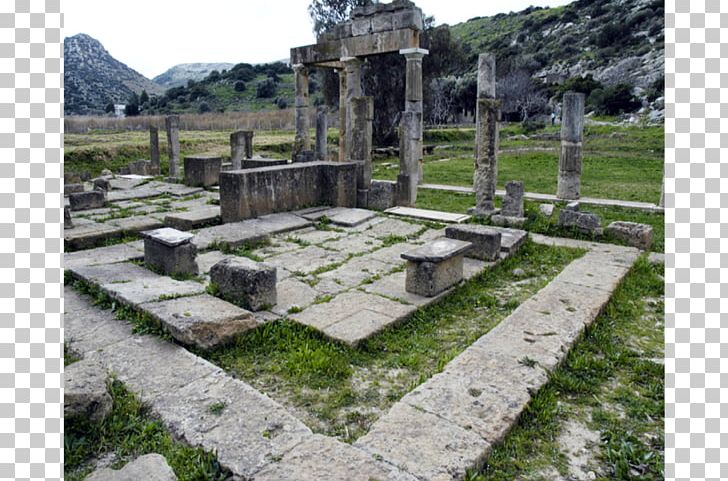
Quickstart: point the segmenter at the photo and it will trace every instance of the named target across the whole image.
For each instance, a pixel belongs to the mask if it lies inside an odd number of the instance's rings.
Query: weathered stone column
[[[170,115],[165,118],[165,123],[168,145],[169,169],[169,177],[174,178],[179,178],[180,176],[179,168],[180,156],[179,129],[179,115]]]
[[[426,49],[412,48],[400,50],[400,54],[404,55],[406,60],[406,76],[405,107],[400,124],[400,173],[398,177],[398,205],[415,206],[417,194],[417,185],[423,181],[422,164],[423,155],[422,150],[423,128],[422,61],[424,55],[430,53]]]
[[[346,153],[346,130],[347,132],[346,123],[346,73],[344,69],[337,70],[339,77],[339,143],[338,158],[339,162],[344,162]]]
[[[566,92],[563,97],[561,132],[561,150],[559,162],[559,168],[557,190],[557,197],[571,200],[580,198],[580,180],[582,168],[582,149],[584,116],[585,94],[575,92]]]
[[[310,144],[308,130],[309,83],[308,70],[303,64],[294,64],[293,68],[295,75],[295,136],[293,152],[293,161],[295,162],[298,156],[305,151],[310,150]]]
[[[359,58],[353,57],[344,57],[340,59],[344,66],[345,78],[345,96],[344,100],[345,124],[346,127],[344,137],[345,137],[344,154],[343,161],[348,161],[352,159],[352,135],[353,131],[352,108],[352,99],[362,96],[361,81],[361,66],[362,62]]]
[[[356,97],[351,99],[351,131],[352,131],[350,148],[351,156],[351,160],[357,164],[357,206],[366,208],[368,204],[368,194],[372,178],[372,161],[371,157],[372,143],[373,97]]]
[[[235,170],[241,169],[242,165],[242,159],[244,158],[248,159],[252,158],[252,143],[253,131],[237,131],[230,134],[231,155],[232,169]]]
[[[495,99],[496,75],[495,56],[489,53],[479,55],[478,71],[476,117],[476,141],[475,156],[474,189],[476,196],[476,206],[469,212],[477,216],[491,216],[495,210],[494,204],[497,175],[497,161],[499,142],[498,122],[500,115],[500,102]]]
[[[664,172],[663,174],[663,178],[661,188],[661,192],[659,201],[658,206],[661,207],[665,208],[665,202],[664,204],[665,199],[664,190]]]
[[[150,171],[151,175],[159,175],[161,170],[160,163],[159,136],[158,127],[150,125],[149,129],[150,137]]]
[[[326,107],[322,106],[317,109],[316,126],[316,144],[315,142],[316,150],[316,160],[323,161],[327,160],[327,136],[328,128],[327,115],[328,113]]]

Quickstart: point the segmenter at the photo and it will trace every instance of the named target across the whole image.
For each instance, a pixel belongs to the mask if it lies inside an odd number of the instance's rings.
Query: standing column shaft
[[[346,130],[347,132],[346,123],[346,73],[344,69],[338,70],[339,80],[339,143],[338,158],[339,162],[344,162],[346,154]]]
[[[165,123],[168,145],[169,169],[169,176],[172,178],[179,178],[180,174],[179,169],[180,145],[179,140],[179,115],[172,115],[165,118]]]
[[[149,126],[150,140],[150,158],[151,162],[150,169],[152,175],[159,175],[161,170],[160,163],[159,136],[158,128],[155,126]]]
[[[345,96],[344,101],[345,123],[346,129],[344,135],[345,139],[344,152],[344,161],[348,161],[352,159],[352,132],[353,128],[352,111],[352,100],[357,97],[360,97],[362,93],[361,84],[361,67],[362,61],[355,57],[344,57],[340,59],[344,66],[345,78]]]
[[[400,125],[400,174],[398,178],[398,201],[399,205],[414,206],[416,201],[417,193],[417,185],[423,181],[422,164],[423,154],[422,150],[423,126],[422,58],[429,53],[426,49],[413,48],[400,50],[401,54],[405,56],[406,62],[405,106]]]
[[[308,122],[309,84],[308,69],[302,64],[295,64],[293,68],[295,75],[295,136],[293,154],[293,159],[295,162],[299,154],[310,149],[310,144],[308,131],[309,127]]]
[[[578,199],[580,195],[580,180],[582,168],[582,151],[584,116],[585,97],[584,93],[566,92],[563,98],[561,132],[561,146],[557,190],[557,197],[564,199]]]
[[[328,129],[327,114],[327,110],[325,107],[321,107],[317,110],[316,125],[316,160],[323,161],[327,160],[327,133]]]
[[[357,164],[357,206],[364,208],[368,207],[368,195],[372,178],[372,161],[371,157],[372,143],[373,97],[356,97],[351,100],[351,131],[352,131],[350,148],[351,154],[351,160]]]
[[[476,117],[476,138],[474,184],[474,189],[476,196],[476,206],[471,212],[476,215],[489,216],[496,210],[494,204],[497,176],[497,161],[499,142],[498,122],[500,115],[500,102],[495,99],[496,74],[495,55],[488,53],[479,55],[478,70]]]
[[[242,159],[244,158],[248,159],[252,157],[252,131],[237,131],[230,134],[231,155],[232,169],[237,170],[242,168]]]

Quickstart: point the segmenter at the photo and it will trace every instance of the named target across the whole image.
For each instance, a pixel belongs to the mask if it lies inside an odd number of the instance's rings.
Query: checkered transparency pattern
[[[722,376],[722,354],[728,354],[728,330],[721,326],[721,311],[728,312],[728,258],[721,254],[725,240],[720,238],[727,227],[728,215],[721,213],[721,206],[728,206],[728,177],[728,164],[720,161],[728,147],[728,132],[721,117],[728,113],[728,98],[721,95],[728,86],[728,76],[720,72],[728,52],[728,2],[717,0],[667,0],[666,5],[666,101],[667,105],[665,186],[666,226],[666,478],[679,480],[728,479],[728,437],[720,433],[726,431],[721,422],[721,414],[728,412],[728,377]]]
[[[62,389],[61,248],[62,104],[62,57],[60,0],[3,0],[0,4],[0,206],[2,213],[0,224],[0,479],[62,479]]]

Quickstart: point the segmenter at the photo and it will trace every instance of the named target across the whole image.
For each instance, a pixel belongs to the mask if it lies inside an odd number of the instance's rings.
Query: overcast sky
[[[65,0],[62,4],[64,15],[64,36],[86,33],[100,41],[113,57],[151,79],[177,64],[199,62],[262,63],[289,58],[289,48],[315,43],[311,21],[307,11],[310,0]],[[426,15],[434,15],[437,23],[457,24],[475,16],[490,16],[501,12],[520,11],[531,5],[544,6],[557,6],[570,3],[574,0],[414,0]]]

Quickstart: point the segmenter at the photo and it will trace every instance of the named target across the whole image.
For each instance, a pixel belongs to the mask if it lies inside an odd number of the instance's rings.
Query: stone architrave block
[[[426,297],[433,297],[459,283],[463,278],[463,262],[464,254],[472,248],[472,243],[453,239],[441,239],[401,254],[402,259],[407,260],[405,290],[408,292]]]
[[[196,245],[190,242],[194,235],[186,232],[182,232],[172,228],[167,227],[140,233],[144,238],[144,261],[146,266],[152,270],[159,272],[165,275],[197,275],[199,271],[196,261],[197,250]]]
[[[209,187],[218,184],[222,163],[222,157],[195,157],[189,156],[184,158],[184,177],[186,185],[194,187]]]
[[[643,250],[647,250],[651,247],[653,240],[653,227],[649,225],[645,224],[623,221],[616,221],[609,224],[606,229],[606,233],[620,240],[625,242],[629,245]]]
[[[111,412],[113,405],[112,398],[108,391],[106,383],[108,375],[105,369],[96,361],[82,360],[66,366],[64,373],[64,415],[66,419],[75,418],[82,418],[97,422],[101,421]]]
[[[104,191],[94,190],[95,191],[80,192],[69,195],[70,207],[72,211],[96,209],[104,207],[106,200],[106,196]]]
[[[276,267],[265,263],[259,263],[243,257],[229,257],[212,266],[209,273],[211,281],[217,287],[220,297],[252,311],[266,310],[277,304],[277,271]]]
[[[560,227],[575,228],[582,233],[596,235],[601,235],[602,231],[601,224],[599,217],[591,213],[567,209],[563,209],[560,211],[558,224]]]
[[[486,261],[495,261],[499,257],[501,250],[501,240],[502,236],[501,232],[481,225],[473,224],[463,224],[465,225],[447,226],[445,233],[446,237],[462,241],[470,242],[473,247],[464,254],[468,257]]]
[[[88,476],[84,481],[178,481],[176,475],[163,456],[155,453],[151,453],[139,457],[118,470],[113,470],[109,468],[100,469],[95,471]]]

